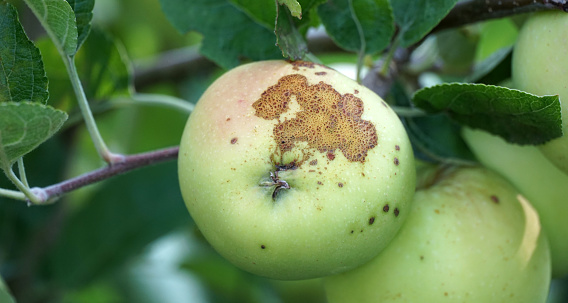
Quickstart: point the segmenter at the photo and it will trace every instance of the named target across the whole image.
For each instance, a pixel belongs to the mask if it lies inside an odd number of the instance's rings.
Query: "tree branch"
[[[568,1],[564,0],[468,0],[458,2],[445,18],[435,27],[433,31],[437,31],[445,29],[458,27],[469,24],[491,19],[496,19],[519,14],[547,10],[559,10],[568,11]]]
[[[71,179],[66,180],[62,182],[42,188],[36,187],[31,189],[34,194],[41,200],[40,205],[44,205],[53,203],[64,194],[80,188],[133,170],[138,168],[172,160],[177,159],[179,148],[177,146],[160,150],[132,155],[124,156],[124,161],[110,165],[100,169],[89,172]]]

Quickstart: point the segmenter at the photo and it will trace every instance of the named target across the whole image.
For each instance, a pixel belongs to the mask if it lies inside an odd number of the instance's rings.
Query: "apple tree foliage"
[[[562,118],[558,95],[539,96],[511,88],[511,53],[519,31],[529,14],[539,11],[563,9],[561,1],[353,0],[162,0],[158,1],[66,0],[0,0],[0,166],[6,177],[0,179],[0,274],[6,283],[0,283],[0,302],[179,302],[183,296],[210,302],[326,302],[319,280],[283,282],[260,278],[236,269],[213,252],[196,229],[180,196],[175,163],[156,163],[174,159],[185,122],[199,96],[221,72],[246,62],[273,59],[303,59],[331,65],[347,61],[356,71],[356,78],[380,95],[398,112],[411,139],[417,159],[436,163],[473,164],[478,157],[462,139],[464,125],[497,135],[507,142],[525,146],[538,145],[562,136]],[[552,284],[549,302],[566,301],[568,284],[561,274]],[[175,245],[176,252],[161,260],[159,255]]]

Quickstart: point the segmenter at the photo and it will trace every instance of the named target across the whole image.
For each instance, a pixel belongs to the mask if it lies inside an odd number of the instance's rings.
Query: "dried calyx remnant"
[[[273,135],[279,154],[292,150],[298,142],[306,142],[307,146],[301,152],[302,158],[294,160],[294,167],[299,167],[316,150],[322,153],[326,153],[329,160],[335,160],[335,151],[341,151],[348,161],[363,163],[369,150],[377,146],[377,135],[375,126],[371,122],[361,119],[364,109],[363,101],[355,95],[348,93],[342,95],[330,85],[321,81],[310,86],[306,77],[300,74],[290,74],[279,79],[277,84],[270,87],[262,93],[260,98],[253,103],[256,116],[269,120],[278,119],[273,131]],[[300,108],[293,118],[281,120],[280,116],[289,110],[294,97]],[[309,68],[313,68],[315,64],[299,64],[295,61],[294,66],[296,70],[298,66]],[[284,165],[277,162],[276,167]],[[277,188],[275,192],[284,187]]]

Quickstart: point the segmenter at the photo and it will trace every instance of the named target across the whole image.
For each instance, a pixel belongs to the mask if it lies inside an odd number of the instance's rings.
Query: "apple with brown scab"
[[[388,245],[406,218],[415,188],[415,170],[412,149],[403,125],[389,106],[370,90],[337,72],[322,65],[300,61],[263,61],[243,65],[227,72],[215,81],[201,97],[189,119],[181,141],[178,164],[180,187],[189,212],[206,239],[223,256],[238,267],[255,274],[275,279],[292,280],[315,278],[349,270],[368,262]]]

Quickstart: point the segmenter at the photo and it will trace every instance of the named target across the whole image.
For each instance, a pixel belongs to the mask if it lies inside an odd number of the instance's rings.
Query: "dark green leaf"
[[[0,104],[0,164],[3,169],[7,169],[20,157],[28,153],[55,134],[63,124],[67,118],[67,113],[42,104],[27,102],[6,102]]]
[[[505,47],[493,53],[486,58],[481,61],[476,63],[473,68],[473,72],[463,81],[465,82],[474,82],[486,76],[491,72],[511,55],[512,47]]]
[[[274,0],[230,0],[231,3],[244,12],[253,20],[258,23],[270,30],[274,29],[274,26],[276,18],[276,4]]]
[[[447,115],[440,114],[422,117],[403,118],[407,131],[412,143],[416,150],[417,157],[423,160],[431,160],[445,162],[459,162],[468,161],[472,163],[475,162],[475,158],[465,143],[460,135],[461,127],[451,120]]]
[[[544,143],[562,135],[562,121],[560,109],[560,102],[558,96],[545,96],[541,97],[520,91],[497,86],[478,84],[451,83],[439,85],[419,90],[412,98],[415,105],[432,113],[445,112],[453,119],[459,123],[475,128],[479,128],[500,136],[509,142],[519,144],[530,144],[535,145]]]
[[[399,27],[399,31],[400,43],[402,47],[407,47],[423,38],[428,33],[445,17],[457,2],[459,0],[390,0],[394,14],[394,18]]]
[[[405,127],[412,144],[416,158],[426,161],[462,163],[467,162],[475,162],[475,158],[461,137],[461,127],[446,115],[440,114],[415,117],[407,117],[401,116],[401,120]],[[412,106],[409,98],[403,89],[400,83],[395,82],[391,90],[391,94],[397,106],[406,107]]]
[[[94,0],[67,0],[74,12],[76,17],[76,21],[78,34],[77,49],[79,49],[82,44],[86,39],[89,34],[91,27],[91,20],[93,15],[92,11],[94,7]]]
[[[75,56],[75,63],[88,100],[92,104],[108,99],[112,96],[129,94],[131,89],[132,73],[129,60],[121,46],[113,39],[106,34],[95,28],[91,32],[82,47]],[[45,69],[50,80],[50,88],[51,102],[59,108],[69,111],[77,104],[66,69],[57,51],[48,40],[44,39],[36,42],[44,58]]]
[[[283,56],[295,60],[305,59],[304,58],[308,51],[306,42],[296,27],[289,10],[284,7],[279,5],[277,14],[278,14],[276,25],[275,33],[277,37],[277,43],[282,51]]]
[[[243,58],[259,60],[282,58],[282,55],[275,43],[276,39],[273,31],[258,23],[227,0],[160,0],[164,13],[170,21],[180,32],[196,31],[204,35],[201,47],[201,53],[226,69],[237,66]]]
[[[39,51],[27,37],[21,25],[18,20],[16,9],[8,3],[0,3],[0,102],[14,101],[12,102],[27,101],[45,103],[48,98],[48,93],[47,89],[48,81],[45,73],[41,56]]]
[[[374,54],[383,50],[387,47],[394,32],[394,28],[392,12],[388,0],[361,0],[357,1],[347,0],[331,0],[317,7],[318,14],[328,33],[337,44],[344,49],[355,52],[363,50],[365,54]]]
[[[184,224],[191,222],[190,216],[184,205],[179,189],[176,163],[172,162],[138,170],[111,180],[100,185],[97,192],[90,198],[82,208],[72,215],[62,228],[63,232],[48,256],[48,269],[52,276],[48,278],[54,283],[69,287],[81,286],[118,269],[128,258],[141,253],[146,246],[161,236]]]
[[[40,22],[54,43],[60,51],[69,56],[72,56],[76,53],[78,44],[78,38],[77,25],[75,19],[75,15],[71,7],[68,2],[61,0],[24,0],[28,5]]]

